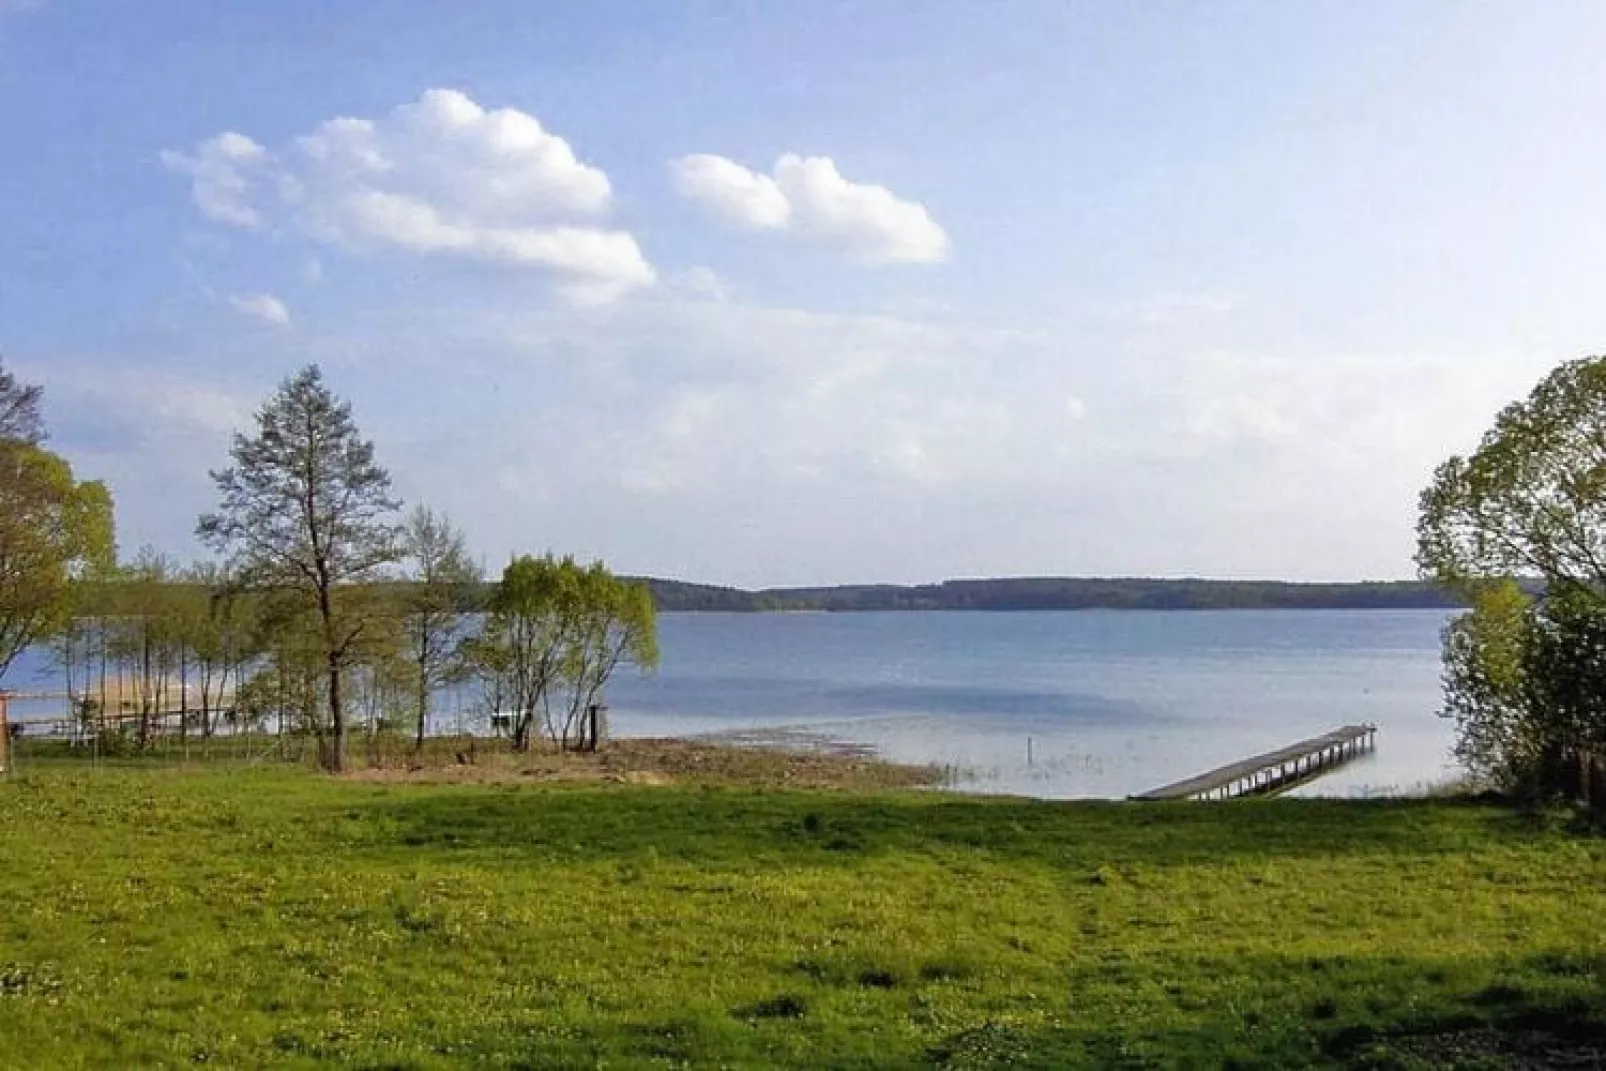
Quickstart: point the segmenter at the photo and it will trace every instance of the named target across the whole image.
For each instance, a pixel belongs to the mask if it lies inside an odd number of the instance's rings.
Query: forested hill
[[[1304,583],[1178,579],[1028,577],[956,580],[920,586],[875,585],[747,590],[644,577],[661,611],[821,611],[958,610],[991,611],[1110,609],[1180,610],[1201,609],[1384,609],[1449,608],[1462,605],[1452,594],[1424,582]]]
[[[1303,583],[1177,579],[1039,577],[953,580],[927,586],[863,585],[749,590],[656,578],[624,577],[649,587],[660,612],[864,611],[1011,611],[1109,609],[1172,610],[1229,609],[1393,609],[1448,608],[1463,605],[1449,593],[1423,582]],[[79,613],[126,613],[154,598],[188,594],[204,605],[209,595],[204,585],[183,581],[163,581],[151,588],[135,583],[88,584],[79,595]],[[459,609],[473,613],[487,607],[493,586],[488,581],[462,591]],[[403,596],[411,585],[405,581],[390,581],[370,586],[378,594]]]

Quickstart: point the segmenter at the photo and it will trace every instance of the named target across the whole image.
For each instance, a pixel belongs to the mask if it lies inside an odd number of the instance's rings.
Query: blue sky
[[[1559,361],[1604,350],[1606,8],[1596,3],[594,3],[0,2],[0,355],[45,387],[54,446],[117,495],[121,542],[187,556],[231,434],[284,375],[318,360],[392,469],[402,495],[449,511],[492,566],[514,551],[567,550],[631,571],[741,584],[924,580],[982,574],[1150,574],[1349,579],[1409,576],[1415,497],[1438,459],[1470,448],[1495,411]]]

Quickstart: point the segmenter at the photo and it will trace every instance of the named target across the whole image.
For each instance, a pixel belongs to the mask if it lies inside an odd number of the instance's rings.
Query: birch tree
[[[514,748],[526,750],[538,725],[560,749],[568,749],[585,740],[583,715],[598,702],[609,679],[627,663],[645,671],[655,667],[658,659],[654,607],[645,586],[620,581],[599,562],[583,569],[570,558],[556,559],[550,554],[540,558],[523,556],[510,563],[492,594],[486,626],[470,647],[487,685],[486,691],[509,704]]]
[[[482,571],[469,555],[463,534],[444,516],[420,504],[409,515],[404,532],[404,543],[413,574],[404,601],[408,650],[416,675],[416,748],[422,748],[429,718],[431,694],[451,680],[462,627],[463,611],[482,579]]]

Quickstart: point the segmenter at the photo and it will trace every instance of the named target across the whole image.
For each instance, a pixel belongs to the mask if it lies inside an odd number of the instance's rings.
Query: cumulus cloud
[[[676,190],[729,224],[751,229],[783,231],[844,252],[867,263],[939,263],[947,258],[950,240],[922,203],[899,198],[883,186],[852,182],[842,176],[832,158],[782,155],[769,175],[756,172],[722,156],[695,153],[672,162],[671,169]]]
[[[672,162],[672,173],[677,191],[702,205],[726,222],[755,229],[784,229],[790,221],[792,207],[774,179],[752,171],[718,155],[693,154]]]
[[[238,312],[275,326],[287,326],[291,319],[287,306],[278,298],[268,293],[232,296],[228,299],[231,307]]]
[[[262,224],[262,216],[253,203],[261,194],[260,187],[267,171],[268,159],[266,149],[248,137],[231,130],[201,142],[188,154],[170,150],[161,153],[160,158],[170,170],[190,176],[193,199],[198,210],[209,220],[234,226],[254,228]]]
[[[448,256],[550,272],[560,293],[580,303],[602,302],[654,281],[654,273],[631,234],[599,224],[611,205],[612,189],[605,172],[580,160],[565,139],[547,131],[535,117],[513,108],[487,110],[458,90],[435,89],[377,119],[333,118],[274,153],[233,131],[204,141],[189,152],[165,152],[161,158],[170,169],[189,176],[196,206],[209,220],[240,227],[274,226],[322,244],[369,252],[399,251],[426,256]]]

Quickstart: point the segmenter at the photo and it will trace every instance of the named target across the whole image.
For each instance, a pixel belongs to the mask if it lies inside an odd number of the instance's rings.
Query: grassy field
[[[1547,1059],[1600,1059],[1606,1001],[1606,840],[1558,815],[1525,815],[1473,801],[1257,801],[1212,805],[1057,804],[924,793],[746,789],[700,783],[426,784],[330,780],[298,769],[112,770],[45,764],[0,789],[0,1067],[308,1066],[327,1061],[367,1067],[756,1066],[1546,1066]]]

